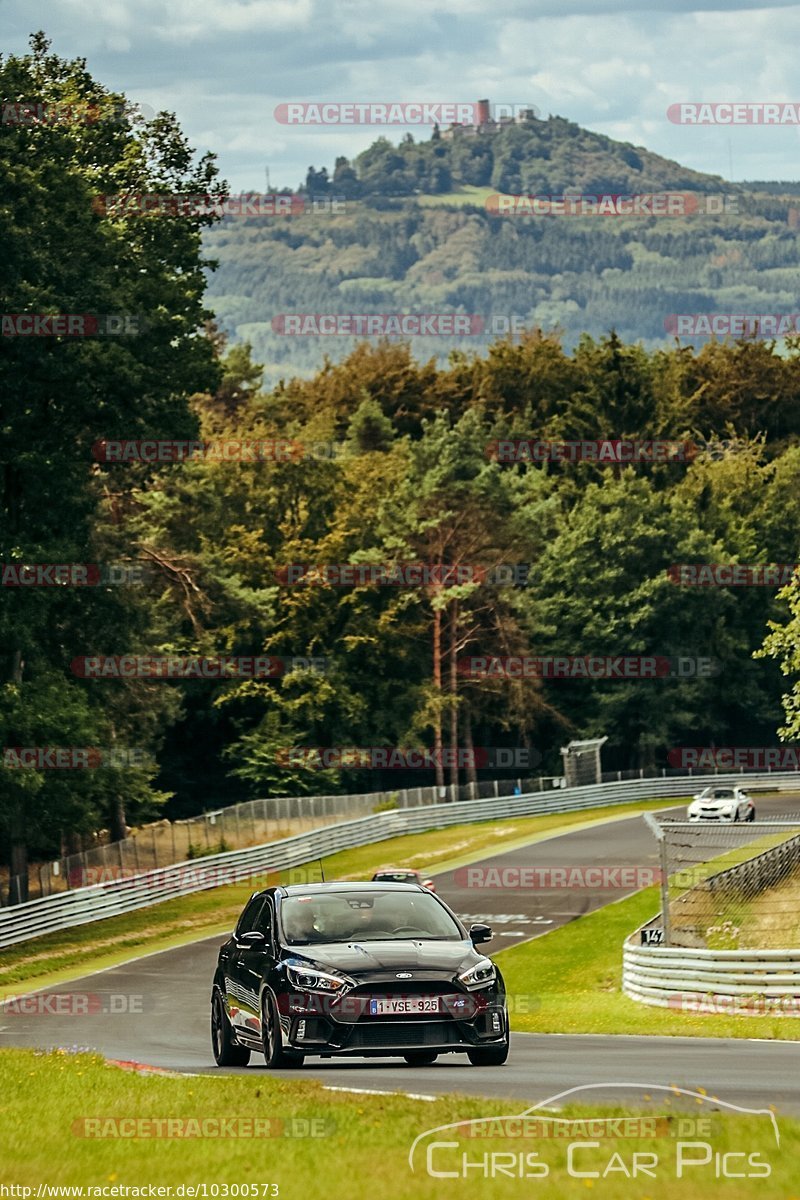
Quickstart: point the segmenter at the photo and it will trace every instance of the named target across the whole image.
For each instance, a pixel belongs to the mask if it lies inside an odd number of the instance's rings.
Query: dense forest
[[[689,279],[713,302],[783,305],[796,301],[796,244],[780,200],[763,198],[747,216],[640,225],[511,225],[476,211],[399,210],[253,225],[163,212],[123,215],[99,212],[91,197],[122,190],[198,193],[224,189],[210,156],[197,161],[172,117],[113,124],[5,126],[0,133],[4,312],[145,313],[147,327],[120,338],[3,338],[0,356],[3,438],[2,564],[77,563],[142,567],[120,585],[99,569],[88,586],[3,587],[0,598],[3,674],[0,709],[4,748],[97,746],[148,752],[153,761],[111,762],[95,770],[22,769],[6,756],[0,769],[0,837],[19,867],[26,851],[57,853],[62,838],[252,797],[386,787],[381,771],[318,769],[286,755],[293,746],[504,747],[535,750],[544,773],[560,768],[559,748],[571,737],[607,735],[608,766],[665,765],[670,748],[683,745],[774,745],[778,728],[800,737],[800,710],[792,676],[800,673],[800,603],[796,587],[685,587],[669,569],[680,563],[795,563],[800,546],[800,337],[656,348],[630,342],[631,327],[698,301]],[[270,298],[270,311],[320,305],[319,287],[378,305],[384,286],[398,308],[412,301],[516,311],[536,274],[543,303],[577,304],[584,326],[590,278],[622,319],[574,341],[542,328],[440,358],[402,342],[364,343],[309,376],[266,381],[257,346],[225,339],[231,313]],[[710,672],[641,679],[556,679],[464,672],[463,658],[642,655],[712,661]],[[94,655],[271,656],[299,660],[270,678],[195,679],[91,678],[75,661]],[[634,439],[691,443],[692,452],[666,462],[504,461],[498,441]],[[108,96],[80,62],[64,63],[36,38],[30,55],[0,63],[3,93],[99,102]],[[429,563],[444,573],[417,586],[290,581],[289,566]],[[249,462],[201,452],[156,462],[110,454],[108,445],[145,439],[291,446]],[[204,297],[207,251],[226,261],[219,277],[248,299]],[[446,569],[477,564],[483,571],[453,579]]]
[[[569,349],[586,333],[599,337],[613,327],[625,341],[640,341],[651,349],[670,344],[672,315],[701,313],[796,314],[800,309],[796,198],[750,193],[736,197],[735,212],[697,213],[684,217],[618,216],[499,215],[483,206],[478,192],[449,203],[426,203],[424,199],[344,201],[344,212],[323,208],[287,217],[229,216],[207,233],[204,246],[219,268],[209,274],[208,297],[226,334],[252,344],[270,385],[292,372],[309,376],[323,365],[326,356],[339,359],[357,344],[353,336],[290,336],[281,326],[282,314],[461,313],[482,318],[468,335],[417,336],[411,341],[416,355],[445,363],[450,349],[486,351],[494,336],[519,326],[558,332]]]

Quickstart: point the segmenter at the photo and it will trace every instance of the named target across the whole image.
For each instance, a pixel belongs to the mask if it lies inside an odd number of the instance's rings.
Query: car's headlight
[[[287,978],[291,986],[301,991],[308,992],[319,992],[333,994],[345,992],[355,984],[345,977],[332,974],[318,969],[312,966],[286,965]]]
[[[496,977],[496,971],[491,959],[483,958],[477,964],[458,975],[459,982],[469,989],[484,987],[493,982]]]

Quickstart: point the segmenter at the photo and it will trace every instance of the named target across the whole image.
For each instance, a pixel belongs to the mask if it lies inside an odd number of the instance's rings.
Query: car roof
[[[416,884],[389,882],[355,882],[340,881],[328,883],[317,883],[290,885],[284,885],[274,889],[284,896],[321,895],[357,891],[384,891],[388,892],[397,891],[427,891]]]

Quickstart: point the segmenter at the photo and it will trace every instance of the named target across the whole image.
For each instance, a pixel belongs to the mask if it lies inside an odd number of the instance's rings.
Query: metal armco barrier
[[[0,910],[0,949],[52,932],[140,909],[169,899],[248,878],[264,871],[281,871],[339,851],[373,843],[393,837],[463,823],[549,813],[565,813],[593,807],[608,807],[638,800],[692,795],[702,783],[697,777],[671,777],[560,789],[555,796],[536,792],[521,796],[474,800],[390,811],[332,825],[285,839],[143,873],[131,878],[114,880],[47,897]],[[748,787],[774,790],[800,790],[800,775],[791,772],[748,776]],[[714,775],[715,783],[741,782],[741,775]]]
[[[638,945],[632,940],[640,935],[639,931],[623,945],[623,992],[633,999],[646,1004],[686,1011],[748,1011],[778,1015],[800,1015],[800,950],[721,950],[674,948]],[[770,1004],[770,999],[787,1002],[783,1004]]]

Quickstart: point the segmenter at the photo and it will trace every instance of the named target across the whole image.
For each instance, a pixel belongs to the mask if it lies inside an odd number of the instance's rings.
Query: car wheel
[[[304,1059],[304,1055],[295,1051],[284,1050],[281,1027],[274,1001],[269,994],[265,993],[262,1003],[262,1017],[261,1021],[263,1050],[266,1066],[272,1068],[289,1068],[302,1066]]]
[[[212,1049],[217,1066],[246,1066],[250,1059],[250,1050],[241,1046],[236,1042],[219,988],[215,986],[212,997],[211,1028]]]
[[[507,1041],[501,1045],[487,1046],[479,1046],[469,1049],[467,1053],[470,1063],[474,1066],[500,1066],[506,1062],[509,1052],[509,1042]]]
[[[747,819],[749,821],[754,821],[756,818],[756,813],[754,807],[749,810],[749,813]]]
[[[418,1051],[408,1053],[403,1055],[405,1062],[412,1067],[423,1067],[432,1065],[437,1059],[439,1055],[435,1052]]]

